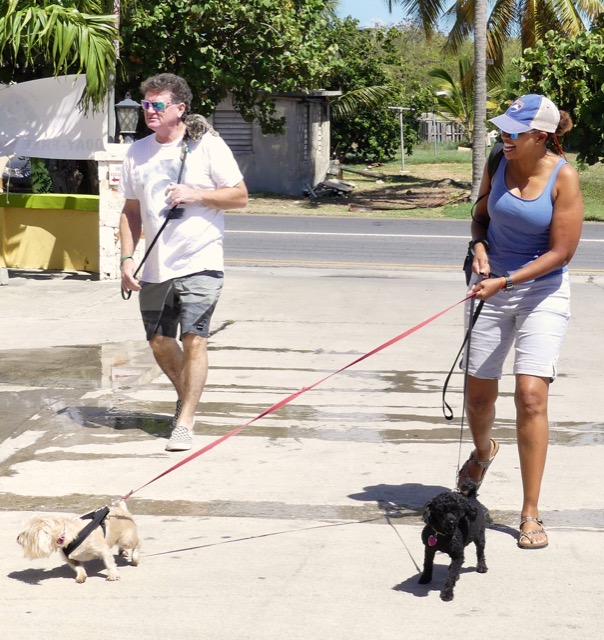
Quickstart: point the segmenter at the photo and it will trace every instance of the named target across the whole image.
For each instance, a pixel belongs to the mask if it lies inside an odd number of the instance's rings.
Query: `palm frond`
[[[117,60],[116,43],[119,37],[115,14],[96,15],[79,11],[77,7],[98,11],[108,4],[98,0],[58,4],[39,2],[22,3],[15,0],[4,0],[0,5],[0,64],[14,63],[19,59],[27,66],[32,66],[42,57],[48,61],[56,76],[73,70],[87,75],[87,85],[83,100],[85,106],[98,106],[104,103],[109,86],[109,79]]]
[[[385,0],[389,10],[391,13],[393,5],[399,5],[408,12],[406,13],[411,16],[421,24],[427,37],[430,37],[434,32],[443,13],[443,0]]]
[[[349,117],[357,110],[361,108],[375,109],[385,106],[389,100],[391,100],[394,94],[394,89],[388,85],[380,86],[365,87],[350,91],[335,99],[331,105],[331,112],[334,119]]]

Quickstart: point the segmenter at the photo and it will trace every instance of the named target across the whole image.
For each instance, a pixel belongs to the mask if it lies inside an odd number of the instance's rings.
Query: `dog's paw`
[[[482,563],[477,565],[477,569],[476,569],[478,573],[486,573],[488,570],[488,568],[486,564]]]
[[[443,590],[440,595],[441,600],[446,601],[444,602],[452,601],[454,597],[453,591],[451,590]]]
[[[419,584],[427,584],[431,582],[432,578],[432,576],[430,575],[422,574],[419,579]]]
[[[106,579],[108,581],[116,581],[120,580],[120,575],[116,573],[109,573]]]
[[[75,577],[76,582],[81,584],[85,582],[88,576],[85,570],[82,566],[79,566],[75,568],[76,572],[76,579]]]

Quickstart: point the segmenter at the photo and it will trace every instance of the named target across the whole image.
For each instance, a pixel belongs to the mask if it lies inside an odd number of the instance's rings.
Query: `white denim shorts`
[[[557,362],[570,317],[570,286],[568,272],[545,279],[520,285],[510,292],[501,291],[486,301],[475,324],[470,337],[470,351],[468,363],[468,373],[480,379],[501,379],[505,359],[514,345],[514,375],[523,374],[555,379]],[[466,303],[466,324],[467,328],[471,303]],[[479,302],[474,299],[474,310]]]

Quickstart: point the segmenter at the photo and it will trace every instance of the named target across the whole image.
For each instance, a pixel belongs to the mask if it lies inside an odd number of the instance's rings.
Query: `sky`
[[[404,17],[403,8],[398,4],[392,7],[392,14],[389,14],[387,4],[384,0],[340,0],[337,12],[338,17],[343,18],[350,16],[359,20],[361,27],[372,26],[377,22],[384,24],[395,24],[401,21]]]

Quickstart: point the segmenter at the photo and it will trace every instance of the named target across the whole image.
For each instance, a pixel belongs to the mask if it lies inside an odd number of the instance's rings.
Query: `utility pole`
[[[389,106],[388,108],[392,110],[397,110],[399,113],[400,129],[401,151],[401,173],[405,173],[405,162],[404,155],[405,157],[404,136],[404,126],[403,115],[404,111],[412,111],[413,109],[409,107],[395,106]]]

